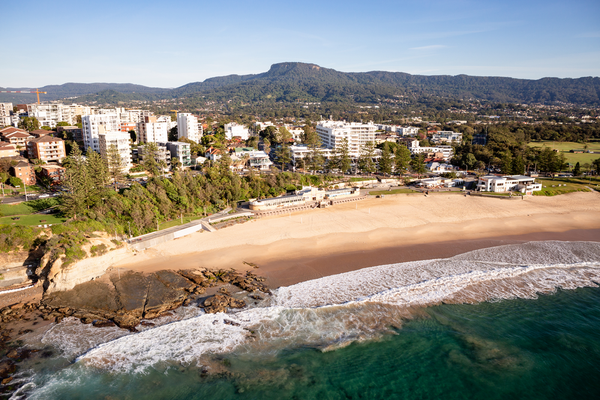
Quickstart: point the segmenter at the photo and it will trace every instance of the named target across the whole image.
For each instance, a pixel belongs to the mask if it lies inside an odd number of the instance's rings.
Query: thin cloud
[[[427,45],[429,46],[414,47],[409,49],[411,50],[424,51],[435,50],[445,48],[449,47],[448,46],[442,45]]]

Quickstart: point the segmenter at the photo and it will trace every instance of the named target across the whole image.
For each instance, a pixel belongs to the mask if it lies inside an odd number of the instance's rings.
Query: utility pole
[[[128,221],[129,236],[130,240],[132,236],[131,233],[130,221]]]

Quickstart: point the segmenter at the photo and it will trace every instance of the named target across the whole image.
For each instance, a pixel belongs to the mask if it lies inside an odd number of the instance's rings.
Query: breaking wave
[[[422,307],[442,303],[471,303],[513,298],[535,298],[541,293],[550,293],[559,288],[597,287],[600,280],[600,242],[559,242],[551,241],[502,246],[474,251],[450,258],[384,265],[308,281],[275,290],[272,298],[258,307],[225,314],[202,314],[117,338],[118,332],[107,331],[103,339],[87,342],[76,348],[81,354],[86,346],[107,340],[78,357],[77,361],[84,365],[120,372],[144,372],[148,367],[167,368],[172,365],[212,366],[212,358],[234,351],[238,356],[269,357],[283,349],[298,346],[314,346],[326,351],[344,346],[354,341],[376,338],[401,326],[403,321],[422,311]],[[51,343],[55,340],[48,336],[43,342]]]

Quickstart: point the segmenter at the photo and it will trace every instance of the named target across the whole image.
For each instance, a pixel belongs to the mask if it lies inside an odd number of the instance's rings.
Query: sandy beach
[[[251,269],[244,261],[257,264],[260,268],[253,271],[268,278],[269,286],[276,287],[366,267],[404,261],[448,257],[475,249],[535,240],[600,241],[600,192],[579,192],[553,197],[528,197],[523,200],[509,200],[444,193],[429,195],[391,195],[381,199],[371,199],[339,205],[332,207],[255,220],[211,233],[196,233],[180,239],[162,244],[119,262],[115,267],[147,272],[163,269],[220,268]]]

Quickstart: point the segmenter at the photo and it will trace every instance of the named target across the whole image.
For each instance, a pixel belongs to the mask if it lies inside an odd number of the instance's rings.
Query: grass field
[[[163,223],[159,225],[161,230],[169,228],[176,226],[182,225],[181,220],[182,219],[173,219],[175,220],[168,221]],[[184,217],[183,220],[183,224],[196,220],[203,218],[202,216],[191,216],[189,217]]]
[[[558,179],[553,180],[551,179],[536,179],[536,183],[537,182],[542,184],[542,190],[534,192],[534,195],[541,196],[551,196],[568,193],[579,191],[584,191],[586,192],[590,190],[585,186],[589,186],[589,185],[566,180]]]
[[[566,161],[573,165],[575,165],[578,161],[582,167],[586,163],[591,163],[596,159],[600,158],[600,154],[584,153],[570,153],[570,150],[577,149],[583,149],[587,144],[587,149],[596,152],[600,152],[600,142],[589,142],[585,144],[572,142],[563,142],[544,141],[540,142],[531,142],[527,145],[531,147],[537,147],[541,148],[545,146],[549,148],[558,150],[565,155]]]
[[[419,192],[411,189],[394,189],[396,190],[386,191],[370,191],[369,194],[372,195],[384,195],[393,194],[412,193],[417,193]]]
[[[64,223],[67,219],[54,215],[32,214],[30,215],[23,215],[18,217],[18,220],[13,220],[14,216],[9,216],[0,218],[0,224],[11,225],[25,225],[29,226],[34,225],[34,226],[48,224],[59,224]]]

